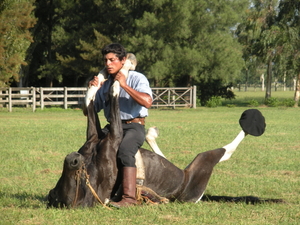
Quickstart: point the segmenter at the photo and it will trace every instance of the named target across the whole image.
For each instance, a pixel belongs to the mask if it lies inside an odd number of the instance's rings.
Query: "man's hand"
[[[98,87],[100,88],[103,84],[105,81],[106,80],[102,80],[100,84],[100,86],[98,86],[99,84],[99,77],[98,76],[94,76],[94,78],[90,81],[89,82],[89,87],[93,86]]]
[[[115,81],[118,80],[120,84],[120,85],[123,89],[126,85],[127,87],[126,79],[125,75],[121,72],[119,71],[116,75],[114,79]]]
[[[97,76],[93,76],[95,77],[90,81],[89,82],[89,87],[93,86],[98,87],[98,84],[99,80]]]

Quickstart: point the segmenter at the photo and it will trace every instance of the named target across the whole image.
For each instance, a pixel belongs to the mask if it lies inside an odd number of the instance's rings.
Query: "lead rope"
[[[151,189],[141,185],[137,185],[137,190],[136,195],[137,200],[140,204],[143,202],[144,202],[149,205],[165,204],[169,203],[169,199],[160,196],[155,192]],[[143,190],[146,194],[142,194]]]
[[[76,191],[74,200],[72,204],[72,207],[74,207],[77,201],[79,189],[80,181],[80,176],[83,171],[86,178],[86,184],[90,189],[93,195],[98,201],[102,206],[110,210],[112,210],[112,209],[105,205],[98,196],[97,194],[91,185],[89,179],[89,175],[88,175],[84,165],[83,165],[81,169],[77,170],[75,174],[76,186]]]
[[[77,201],[79,189],[80,181],[80,172],[82,171],[78,170],[77,170],[75,174],[76,186],[76,191],[74,200],[72,204],[72,207],[74,207]]]
[[[86,180],[86,184],[90,189],[93,195],[103,207],[107,209],[112,210],[112,209],[105,205],[101,200],[91,185],[89,180],[89,176],[86,171],[87,170],[83,170],[83,171],[85,174]]]

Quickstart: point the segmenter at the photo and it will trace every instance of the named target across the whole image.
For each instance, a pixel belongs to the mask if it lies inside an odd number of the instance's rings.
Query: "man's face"
[[[122,67],[125,62],[125,57],[120,61],[118,57],[117,57],[115,53],[109,53],[105,55],[104,58],[105,65],[108,73],[113,75],[117,73]]]

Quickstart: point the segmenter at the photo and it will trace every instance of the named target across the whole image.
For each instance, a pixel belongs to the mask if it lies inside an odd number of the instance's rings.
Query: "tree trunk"
[[[266,103],[267,99],[271,97],[271,92],[272,76],[272,60],[270,59],[268,63],[267,72],[267,81],[266,90],[265,101]]]
[[[245,87],[244,91],[245,89],[245,92],[247,92],[248,80],[248,68],[246,71],[246,76]]]
[[[265,81],[264,74],[262,74],[260,78],[262,90],[263,92],[265,89],[264,83]]]
[[[295,93],[294,97],[295,103],[294,107],[298,107],[299,103],[300,91],[300,73],[298,73],[298,75],[296,85]]]
[[[286,91],[286,71],[284,72],[283,85],[284,85],[283,90]]]
[[[50,0],[49,3],[48,20],[48,26],[47,43],[47,60],[48,64],[51,64],[52,62],[52,40],[53,22],[53,10],[54,12],[53,5],[53,0]],[[51,87],[53,87],[53,77],[52,73],[51,75],[48,74],[46,78],[46,86]]]

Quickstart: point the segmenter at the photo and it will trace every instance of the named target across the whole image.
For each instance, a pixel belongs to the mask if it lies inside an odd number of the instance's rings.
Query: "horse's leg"
[[[136,62],[136,58],[134,54],[130,53],[128,53],[127,56],[127,58],[123,66],[120,71],[124,74],[127,79],[128,75],[129,70],[135,70]]]
[[[102,141],[99,147],[100,151],[98,152],[97,159],[99,163],[100,161],[98,176],[98,194],[101,200],[106,202],[106,198],[110,199],[117,189],[119,185],[117,176],[118,172],[116,156],[119,146],[122,140],[123,133],[119,107],[119,97],[120,85],[118,81],[115,81],[111,87],[109,95],[110,99],[110,122],[109,131],[105,137],[104,141]]]
[[[220,160],[219,162],[221,162],[229,159],[240,143],[244,138],[247,134],[242,130],[234,140],[229,144],[223,147],[226,151],[224,155]],[[150,127],[146,135],[146,141],[154,152],[159,155],[165,158],[166,158],[158,146],[155,139],[158,137],[158,131],[157,127]]]
[[[193,162],[184,170],[185,176],[185,186],[180,195],[176,199],[183,202],[193,202],[197,203],[201,199],[203,195],[214,167],[219,161],[225,153],[225,148],[219,148],[211,151],[203,152],[197,155]]]
[[[96,93],[101,86],[101,85],[105,80],[106,75],[107,77],[106,73],[106,69],[105,68],[101,70],[97,76],[98,78],[98,86],[92,86],[88,88],[85,98],[85,105],[87,108],[91,100],[95,100],[95,97]]]
[[[155,139],[158,137],[158,132],[159,134],[157,127],[150,127],[147,132],[146,137],[146,141],[155,153],[165,158],[166,158],[159,148],[157,144]]]
[[[223,147],[226,151],[222,158],[221,158],[219,162],[221,162],[229,159],[240,143],[244,138],[247,134],[242,130],[233,141],[229,144]]]
[[[119,99],[120,85],[119,81],[115,81],[112,85],[110,92],[111,98],[111,102],[110,123],[110,129],[111,143],[112,144],[114,149],[117,151],[122,140],[123,132],[122,128],[122,124],[120,116],[119,103]]]
[[[184,170],[187,178],[186,187],[182,193],[177,199],[181,201],[189,201],[196,202],[200,201],[203,195],[207,185],[209,179],[213,170],[213,167],[219,162],[224,161],[229,159],[240,143],[246,135],[245,131],[241,131],[233,141],[229,144],[221,148],[210,151],[204,152],[199,154],[189,166]]]

